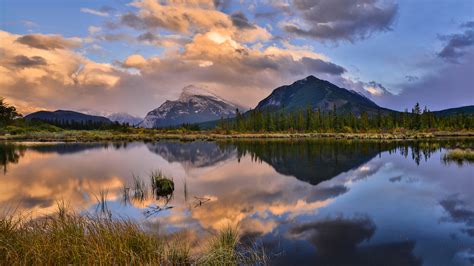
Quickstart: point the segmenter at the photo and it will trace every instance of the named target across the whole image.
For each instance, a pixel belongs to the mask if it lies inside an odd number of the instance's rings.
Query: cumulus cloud
[[[81,94],[94,93],[94,90],[108,90],[117,84],[120,78],[120,72],[108,64],[97,63],[86,58],[72,49],[78,46],[78,42],[55,35],[15,35],[4,31],[0,31],[2,42],[0,62],[0,85],[2,89],[2,93],[13,104],[17,103],[26,110],[31,110],[40,107],[56,106],[61,102],[83,103]]]
[[[464,33],[447,35],[440,36],[440,39],[446,41],[446,43],[442,50],[437,55],[442,58],[450,61],[457,62],[459,58],[466,54],[468,50],[474,48],[474,21],[463,23],[462,28],[466,28],[465,29]]]
[[[23,68],[26,67],[33,67],[37,66],[46,65],[47,63],[45,59],[43,57],[39,56],[34,56],[30,57],[22,55],[18,55],[13,58],[14,60],[13,64],[16,66]]]
[[[283,29],[287,32],[306,37],[310,37],[321,40],[329,40],[333,41],[344,40],[352,41],[365,38],[375,32],[388,31],[397,13],[398,6],[394,4],[384,4],[377,0],[293,0],[293,5],[295,10],[301,17],[301,23],[287,23],[283,25]]]
[[[188,42],[189,42],[189,38],[179,35],[164,35],[153,33],[149,31],[147,31],[137,36],[136,39],[137,41],[145,44],[158,46],[161,47],[171,48],[176,47],[180,47]]]
[[[391,94],[383,85],[379,83],[374,81],[371,81],[364,84],[364,90],[372,96],[378,97],[386,95],[391,95]]]
[[[256,27],[252,23],[251,24],[245,15],[241,12],[236,12],[231,15],[231,18],[233,25],[239,28],[243,28],[245,29],[249,28],[252,29]]]
[[[134,1],[131,5],[139,9],[138,14],[132,13],[127,13],[122,16],[122,22],[129,26],[136,28],[162,28],[178,32],[184,33],[195,30],[209,29],[215,27],[228,27],[232,24],[227,15],[212,8],[212,1],[203,1],[204,3],[194,3],[192,2],[185,4],[180,1],[169,1],[165,4],[152,0],[144,0],[142,1]]]
[[[126,58],[127,59],[123,62],[123,66],[127,68],[141,68],[145,66],[147,62],[144,57],[138,54],[133,54]]]
[[[70,39],[63,38],[62,36],[56,35],[29,34],[31,35],[24,35],[16,39],[16,42],[26,45],[32,48],[42,49],[44,50],[63,49],[76,48],[80,46],[80,40],[72,38]]]
[[[40,107],[51,109],[65,108],[70,109],[87,109],[112,112],[125,111],[143,115],[166,100],[177,97],[183,87],[191,84],[208,87],[212,91],[245,107],[254,107],[260,99],[266,96],[275,88],[312,74],[340,85],[347,70],[325,56],[314,51],[312,47],[293,45],[283,39],[275,39],[266,29],[247,17],[248,13],[237,11],[226,13],[222,11],[229,7],[228,1],[198,0],[187,1],[173,0],[136,0],[130,4],[131,8],[126,12],[109,19],[104,28],[89,26],[89,40],[42,34],[18,35],[2,33],[15,43],[2,48],[2,53],[7,56],[0,58],[0,74],[4,74],[0,82],[8,85],[6,90],[8,98],[13,98],[16,104],[21,104],[22,110],[32,110]],[[125,42],[131,46],[138,44],[160,46],[160,51],[152,56],[138,50],[130,52],[129,56],[116,60],[114,64],[101,64],[87,58],[80,52],[93,53],[103,50],[96,42]],[[99,12],[111,13],[111,9],[101,8]],[[87,42],[87,47],[80,47]]]
[[[258,40],[267,40],[272,36],[267,30],[255,24],[251,24],[245,16],[241,12],[235,13],[231,16],[215,8],[220,4],[214,1],[178,1],[170,0],[161,2],[150,0],[133,1],[132,6],[138,8],[138,12],[132,12],[126,13],[121,16],[121,23],[130,27],[140,30],[155,30],[162,29],[177,33],[191,35],[198,33],[202,33],[214,30],[227,31],[232,37],[238,41],[249,42],[254,42]]]
[[[131,56],[122,62],[124,67],[131,67],[140,69],[142,77],[149,82],[153,81],[167,89],[172,88],[177,92],[183,87],[191,83],[206,86],[214,89],[219,94],[230,99],[235,99],[246,106],[257,104],[258,100],[267,95],[271,90],[285,82],[292,81],[297,77],[303,77],[309,74],[314,74],[329,79],[340,76],[347,71],[343,67],[328,61],[326,57],[303,47],[289,46],[285,48],[280,48],[275,46],[261,47],[249,47],[238,42],[226,31],[213,31],[205,33],[199,33],[179,51],[160,57],[151,57],[144,62],[142,56],[136,55]]]

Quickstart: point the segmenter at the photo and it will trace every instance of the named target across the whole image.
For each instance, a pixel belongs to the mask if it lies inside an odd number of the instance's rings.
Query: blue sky
[[[317,0],[313,1],[293,0],[263,1],[251,0],[234,1],[192,0],[148,0],[68,1],[0,0],[0,30],[5,33],[1,45],[4,60],[0,62],[0,69],[15,80],[0,79],[4,95],[26,112],[42,109],[63,108],[107,113],[121,111],[142,115],[169,99],[177,97],[184,86],[191,84],[201,85],[235,102],[252,107],[275,88],[311,74],[365,94],[381,105],[400,110],[411,106],[417,101],[434,109],[473,104],[473,78],[465,73],[473,72],[474,22],[474,2],[470,0],[400,0]],[[60,48],[38,46],[39,39],[42,44],[65,41]],[[454,79],[456,89],[446,88]],[[24,58],[29,65],[19,64],[19,58]]]

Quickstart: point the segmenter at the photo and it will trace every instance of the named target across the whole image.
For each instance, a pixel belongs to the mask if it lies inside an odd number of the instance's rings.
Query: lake
[[[474,139],[437,140],[380,142],[376,141],[310,140],[249,140],[221,142],[201,141],[188,142],[118,143],[38,143],[31,142],[0,143],[0,209],[25,212],[38,216],[54,212],[58,202],[63,201],[78,212],[91,213],[103,212],[115,218],[132,218],[151,228],[172,232],[190,230],[203,235],[211,233],[225,226],[238,224],[243,240],[263,246],[273,265],[473,265],[474,258],[474,164],[448,162],[442,159],[447,149],[460,146],[474,147]],[[175,192],[167,197],[157,197],[148,193],[151,171],[159,171],[174,180]]]

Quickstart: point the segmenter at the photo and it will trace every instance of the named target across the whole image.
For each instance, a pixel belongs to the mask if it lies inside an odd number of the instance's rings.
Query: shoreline
[[[426,132],[404,132],[382,133],[234,133],[226,134],[211,132],[181,133],[151,132],[129,133],[125,133],[110,131],[63,131],[61,132],[34,132],[25,134],[11,135],[0,135],[0,141],[28,141],[51,142],[55,141],[70,142],[120,141],[148,141],[171,140],[189,141],[204,140],[212,141],[217,140],[259,139],[263,140],[268,139],[336,139],[359,140],[405,140],[428,139],[455,138],[467,138],[474,137],[474,132],[470,131],[464,131],[452,132],[448,131]]]

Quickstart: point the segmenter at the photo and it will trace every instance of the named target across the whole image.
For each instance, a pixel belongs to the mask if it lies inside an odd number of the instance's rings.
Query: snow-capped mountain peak
[[[119,124],[123,124],[127,123],[130,125],[134,126],[139,124],[143,119],[139,117],[131,115],[127,113],[121,112],[117,112],[119,113],[113,113],[107,116],[111,121],[121,123]]]
[[[199,96],[203,96],[216,99],[217,100],[222,100],[222,99],[212,92],[202,87],[198,87],[194,85],[189,85],[184,88],[178,100],[180,101],[187,102],[192,97]]]
[[[227,118],[234,117],[239,106],[221,98],[212,92],[204,88],[191,85],[184,88],[179,98],[174,101],[166,101],[159,107],[149,112],[143,121],[140,126],[148,128],[157,127],[162,127],[177,126],[185,123],[190,124],[216,120],[222,118]]]

